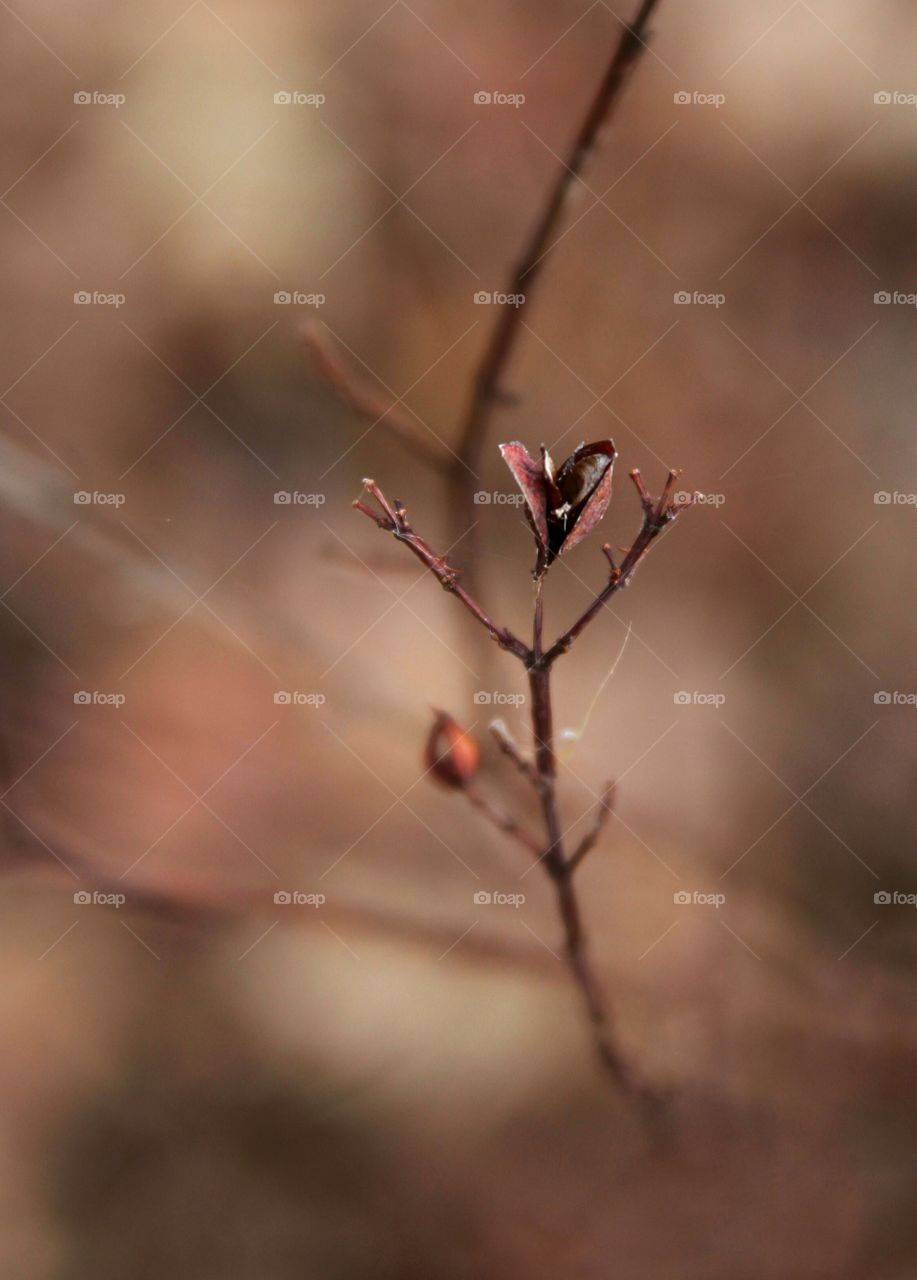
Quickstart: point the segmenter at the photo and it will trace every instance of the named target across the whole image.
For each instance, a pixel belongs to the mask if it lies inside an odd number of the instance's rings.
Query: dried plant
[[[503,649],[523,663],[529,684],[533,754],[529,759],[499,721],[490,727],[497,744],[535,791],[543,820],[543,834],[539,837],[483,799],[475,784],[480,754],[477,745],[449,714],[438,710],[425,750],[430,775],[463,795],[499,829],[518,840],[544,867],[553,885],[564,932],[567,959],[586,1005],[601,1062],[623,1087],[647,1092],[621,1053],[607,1007],[588,956],[581,910],[574,875],[598,840],[611,810],[615,786],[607,783],[590,829],[569,852],[559,812],[551,678],[553,667],[617,591],[624,590],[651,544],[688,504],[671,500],[678,472],[670,472],[659,500],[651,497],[637,469],[630,472],[642,509],[641,528],[618,565],[608,544],[602,547],[609,565],[608,581],[577,620],[550,645],[543,640],[544,581],[551,564],[594,530],[610,505],[615,454],[613,442],[607,440],[579,447],[558,470],[544,448],[539,463],[517,441],[500,449],[523,495],[536,546],[534,609],[531,646],[492,618],[462,584],[460,574],[414,530],[401,501],[390,502],[374,480],[364,479],[364,491],[375,505],[358,498],[353,506],[409,549]]]
[[[491,618],[471,592],[486,554],[474,526],[467,530],[467,510],[473,498],[495,408],[511,399],[502,382],[523,328],[522,317],[542,273],[570,195],[598,141],[636,61],[647,47],[649,23],[659,0],[643,0],[631,24],[625,25],[608,65],[507,283],[506,297],[517,300],[502,307],[475,374],[454,449],[427,434],[398,403],[382,398],[348,370],[317,327],[309,327],[305,338],[319,372],[348,407],[375,426],[382,423],[398,443],[445,481],[449,523],[454,542],[463,541],[467,566],[461,575],[414,530],[400,501],[390,502],[374,480],[363,481],[372,506],[360,499],[353,505],[412,552],[497,644],[524,664],[529,686],[534,752],[530,760],[499,721],[490,727],[495,741],[537,794],[544,830],[539,836],[491,804],[476,787],[479,748],[447,712],[436,711],[426,750],[429,774],[462,794],[500,830],[519,841],[545,868],[555,888],[569,964],[585,1001],[600,1059],[618,1083],[649,1096],[619,1049],[601,990],[589,962],[574,875],[597,842],[611,809],[615,787],[607,784],[590,829],[574,848],[568,851],[559,813],[551,683],[552,667],[617,592],[627,586],[650,545],[686,504],[671,501],[678,472],[670,472],[659,500],[652,499],[637,470],[630,471],[643,512],[640,530],[618,565],[608,544],[603,549],[609,565],[608,581],[581,616],[548,646],[543,639],[543,598],[545,577],[552,563],[581,543],[598,525],[610,504],[616,451],[610,439],[580,446],[558,468],[545,448],[536,460],[519,441],[501,445],[503,457],[520,489],[536,546],[534,609],[531,645]]]

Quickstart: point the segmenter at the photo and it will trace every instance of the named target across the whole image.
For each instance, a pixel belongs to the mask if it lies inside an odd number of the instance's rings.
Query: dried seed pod
[[[424,758],[427,769],[439,782],[448,787],[462,789],[468,786],[476,774],[481,753],[474,739],[461,728],[451,715],[443,711],[434,709],[434,721],[427,739]]]
[[[571,549],[593,530],[603,517],[611,500],[613,469],[616,453],[612,440],[581,444],[557,469],[549,452],[542,446],[540,462],[532,458],[520,442],[501,445],[501,452],[526,501],[526,510],[539,549],[539,565],[535,573],[541,573],[553,560]]]

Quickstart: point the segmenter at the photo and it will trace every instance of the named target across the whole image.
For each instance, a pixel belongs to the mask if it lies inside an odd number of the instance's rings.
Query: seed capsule
[[[447,712],[434,709],[434,721],[427,740],[424,759],[427,769],[439,782],[448,787],[463,789],[471,782],[478,768],[480,753],[476,743]]]

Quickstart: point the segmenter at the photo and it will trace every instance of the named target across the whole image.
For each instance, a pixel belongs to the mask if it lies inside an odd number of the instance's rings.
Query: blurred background
[[[35,1277],[398,1277],[655,1277],[903,1280],[913,1274],[914,871],[915,337],[915,11],[901,0],[662,1],[646,52],[544,264],[506,380],[517,397],[497,410],[466,538],[455,541],[443,480],[381,422],[343,405],[306,356],[305,325],[386,405],[452,447],[498,307],[475,299],[503,289],[631,9],[588,0],[490,4],[216,0],[156,4],[20,0],[3,8],[4,52],[2,455],[3,893],[0,899],[3,1275]],[[678,1141],[661,1151],[595,1066],[546,879],[471,810],[422,775],[431,704],[448,708],[484,746],[482,790],[533,823],[530,800],[486,738],[494,714],[528,742],[518,664],[478,643],[452,600],[349,505],[372,475],[456,565],[473,545],[476,590],[497,618],[528,634],[533,550],[495,446],[508,438],[566,453],[610,434],[621,457],[604,538],[627,545],[640,518],[625,472],[637,465],[656,493],[669,466],[701,497],[556,670],[564,823],[581,831],[607,778],[618,779],[618,809],[580,880],[592,949],[628,1057],[672,1099]],[[598,538],[550,572],[547,632],[563,630],[604,582]],[[479,894],[524,894],[518,907],[475,901]]]

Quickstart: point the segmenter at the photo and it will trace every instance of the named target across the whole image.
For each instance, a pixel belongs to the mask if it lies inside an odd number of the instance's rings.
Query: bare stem
[[[540,857],[542,852],[542,845],[532,836],[513,818],[492,804],[473,786],[466,786],[463,790],[470,803],[501,831],[519,840],[528,851]]]
[[[374,425],[384,423],[387,429],[407,447],[412,456],[439,471],[448,466],[452,457],[447,447],[428,433],[414,420],[398,410],[397,402],[381,397],[346,367],[316,324],[309,324],[304,331],[304,342],[318,371],[344,405]]]
[[[636,61],[647,45],[648,24],[659,0],[644,0],[630,25],[624,27],[603,78],[565,158],[529,238],[518,259],[504,293],[509,297],[525,299],[520,305],[505,303],[478,369],[459,440],[457,452],[465,465],[451,472],[452,502],[460,520],[480,471],[493,408],[508,397],[500,384],[521,332],[524,309],[530,304],[540,272],[549,252],[571,192],[596,145],[601,129],[610,117]]]
[[[577,637],[601,611],[615,593],[628,585],[641,561],[652,543],[690,502],[671,503],[672,490],[680,472],[674,471],[669,473],[662,495],[656,503],[650,496],[637,469],[629,473],[637,489],[644,515],[641,529],[620,565],[616,566],[608,545],[602,548],[612,569],[606,585],[576,622],[564,632],[544,655],[542,662],[549,668],[562,654],[567,652]]]
[[[511,398],[501,384],[523,328],[523,318],[558,232],[568,200],[597,145],[604,125],[609,121],[636,62],[648,46],[650,21],[660,0],[643,0],[630,25],[624,25],[602,78],[546,196],[543,205],[513,267],[504,293],[523,303],[504,303],[478,364],[454,451],[435,441],[393,403],[380,398],[344,367],[316,326],[308,327],[304,340],[318,370],[344,403],[373,424],[383,423],[418,459],[440,471],[446,478],[451,537],[466,536],[470,564],[477,565],[478,533],[465,528],[466,514],[479,483],[492,415],[497,405]]]
[[[502,753],[508,757],[527,780],[532,784],[537,786],[538,776],[534,764],[525,757],[505,725],[501,720],[495,720],[489,727],[490,732]]]
[[[602,833],[613,808],[615,789],[615,782],[608,782],[604,789],[594,817],[592,825],[577,847],[568,859],[568,865],[571,871],[575,870],[580,863],[595,846]]]
[[[405,508],[397,500],[393,506],[372,479],[364,479],[364,489],[375,499],[381,510],[381,515],[360,500],[354,501],[353,506],[408,547],[411,551],[435,576],[445,590],[454,595],[485,629],[500,647],[513,653],[527,664],[532,654],[527,646],[508,629],[497,624],[460,583],[458,570],[448,565],[444,557],[436,555],[429,546],[410,526]]]

